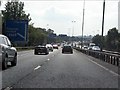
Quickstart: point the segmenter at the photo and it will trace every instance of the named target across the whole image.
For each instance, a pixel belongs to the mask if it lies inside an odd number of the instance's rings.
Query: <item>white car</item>
[[[88,50],[88,46],[83,46],[82,49],[87,50]]]
[[[16,48],[12,47],[11,43],[8,38],[4,35],[1,35],[0,33],[0,58],[3,58],[1,59],[0,60],[1,64],[2,62],[2,68],[3,70],[7,68],[8,64],[8,62],[12,62],[11,63],[12,66],[16,66],[17,62],[17,52]]]
[[[51,51],[53,52],[53,46],[50,44],[46,44],[46,48],[50,49],[48,50]]]
[[[99,51],[100,51],[100,47],[98,46],[94,46],[93,45],[92,50]]]

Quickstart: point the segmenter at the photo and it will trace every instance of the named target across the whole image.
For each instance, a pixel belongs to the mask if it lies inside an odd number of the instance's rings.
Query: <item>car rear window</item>
[[[0,37],[0,44],[2,44],[2,37]]]
[[[6,44],[6,43],[3,37],[0,37],[0,44]]]
[[[64,48],[71,49],[71,46],[64,46]]]

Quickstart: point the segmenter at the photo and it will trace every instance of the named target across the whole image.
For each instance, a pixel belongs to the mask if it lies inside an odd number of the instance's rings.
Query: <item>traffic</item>
[[[21,89],[39,89],[46,88],[57,89],[59,88],[64,89],[68,88],[73,89],[97,89],[104,89],[106,90],[113,89],[117,90],[119,87],[119,81],[120,74],[118,69],[120,65],[120,28],[118,28],[117,21],[119,17],[117,17],[118,13],[118,5],[120,8],[120,0],[113,1],[109,1],[104,0],[99,2],[94,0],[90,2],[86,0],[64,1],[54,0],[42,1],[34,0],[36,1],[16,0],[2,0],[0,3],[1,8],[0,17],[0,89],[4,90]]]

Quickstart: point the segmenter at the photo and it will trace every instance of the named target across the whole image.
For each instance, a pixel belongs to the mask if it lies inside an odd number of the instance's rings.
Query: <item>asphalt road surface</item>
[[[33,50],[18,52],[18,62],[17,66],[13,67],[10,67],[6,70],[0,72],[1,74],[2,72],[2,88],[118,88],[118,80],[117,67],[107,63],[93,58],[89,56],[87,56],[75,50],[73,54],[63,54],[61,53],[61,49],[57,50],[55,50],[48,55],[34,55]]]

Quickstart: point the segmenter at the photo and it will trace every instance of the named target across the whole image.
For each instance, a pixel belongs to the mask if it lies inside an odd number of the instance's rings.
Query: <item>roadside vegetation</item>
[[[6,20],[28,20],[29,23],[28,28],[28,43],[23,46],[32,46],[39,45],[39,44],[43,45],[47,43],[58,43],[66,41],[80,41],[83,39],[76,37],[71,37],[63,34],[59,35],[53,32],[55,31],[49,28],[48,30],[44,28],[36,27],[34,27],[34,23],[31,22],[32,18],[31,19],[29,12],[27,15],[26,12],[24,10],[24,2],[17,1],[19,2],[7,2],[5,6],[5,10],[2,10],[2,21],[3,28],[2,30],[4,35],[5,33],[4,24]],[[98,34],[93,37],[92,40],[95,44],[101,47],[102,45],[104,49],[108,50],[119,51],[120,53],[120,34],[116,28],[113,28],[108,31],[107,35],[102,37],[102,36]],[[15,45],[19,47],[21,45]]]
[[[112,28],[111,30],[110,28],[107,34],[107,35],[102,37],[102,36],[97,34],[97,35],[92,38],[92,40],[96,45],[101,46],[103,45],[103,48],[107,50],[113,51],[117,51],[120,52],[120,33],[117,32],[119,31],[115,28]]]

